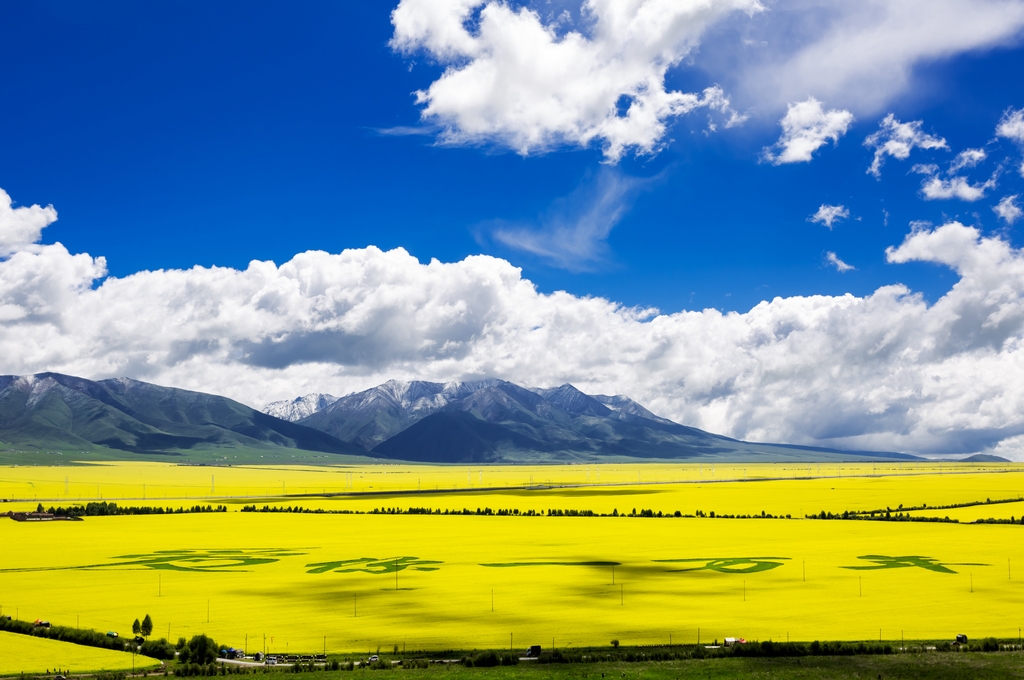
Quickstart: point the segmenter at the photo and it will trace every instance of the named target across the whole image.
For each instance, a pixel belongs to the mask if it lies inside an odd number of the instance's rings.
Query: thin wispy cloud
[[[905,0],[900,2],[821,0],[809,4],[798,0],[779,0],[770,4],[771,10],[740,23],[746,39],[766,42],[768,47],[753,54],[734,56],[735,48],[727,44],[718,47],[730,55],[719,59],[723,76],[713,67],[709,72],[731,84],[723,75],[731,70],[738,81],[734,89],[742,101],[773,102],[780,108],[784,103],[806,97],[808,93],[864,117],[882,112],[893,100],[915,87],[915,71],[922,65],[980,49],[1016,43],[1024,26],[1024,4],[1013,0]],[[704,46],[702,53],[712,52],[714,46]]]
[[[586,179],[569,195],[557,201],[535,221],[526,223],[512,223],[498,219],[478,226],[478,236],[514,250],[533,255],[551,266],[578,272],[589,271],[609,261],[612,256],[607,241],[612,231],[629,211],[638,197],[661,181],[663,175],[650,178],[631,177],[614,168],[604,167]]]
[[[831,266],[835,267],[839,272],[844,273],[848,271],[855,270],[854,266],[848,264],[840,259],[835,252],[829,250],[826,254],[826,262]]]

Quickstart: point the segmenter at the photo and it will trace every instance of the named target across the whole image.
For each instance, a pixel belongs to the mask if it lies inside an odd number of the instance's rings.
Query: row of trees
[[[157,506],[119,506],[116,502],[95,501],[82,505],[74,505],[66,508],[62,506],[52,507],[45,509],[41,502],[37,507],[37,512],[47,512],[57,517],[79,517],[129,515],[152,515],[218,512],[227,512],[227,506],[223,505],[214,506],[210,505],[195,505],[191,507],[166,508]]]

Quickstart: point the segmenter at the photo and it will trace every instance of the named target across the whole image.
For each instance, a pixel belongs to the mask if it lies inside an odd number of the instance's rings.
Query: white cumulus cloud
[[[560,33],[561,19],[546,22],[537,11],[493,0],[402,0],[392,14],[394,49],[407,54],[423,51],[447,68],[427,89],[415,93],[425,121],[443,126],[440,141],[453,144],[495,143],[524,155],[543,152],[559,145],[602,145],[607,160],[614,163],[629,151],[645,155],[659,150],[671,119],[700,108],[721,112],[727,126],[741,120],[720,87],[706,87],[701,94],[667,90],[665,72],[695,51],[706,28],[735,11],[755,13],[763,9],[757,0],[709,0],[697,3],[667,2],[663,0],[586,0],[581,8],[587,27],[586,33],[574,30]]]
[[[766,148],[763,152],[765,159],[775,164],[779,164],[811,161],[813,152],[831,140],[834,144],[844,135],[854,119],[853,114],[848,111],[834,109],[826,111],[821,103],[811,96],[806,101],[788,105],[787,114],[780,122],[784,132],[773,148]]]
[[[855,269],[856,268],[841,260],[834,251],[828,251],[826,254],[826,259],[829,265],[834,266],[839,272],[847,272]]]
[[[139,272],[125,277],[106,277],[103,259],[70,253],[61,245],[37,245],[0,260],[0,373],[21,374],[51,370],[92,378],[123,376],[229,396],[254,405],[314,392],[342,394],[396,378],[444,381],[492,376],[541,387],[571,382],[587,392],[628,394],[658,413],[690,425],[744,439],[854,448],[958,453],[991,450],[1024,434],[1024,255],[1001,236],[984,236],[976,229],[953,222],[934,228],[921,226],[885,253],[896,277],[901,263],[920,260],[948,267],[957,275],[953,286],[932,304],[903,285],[885,285],[869,295],[779,297],[741,313],[709,309],[666,313],[563,292],[543,293],[506,260],[478,255],[453,263],[420,262],[402,249],[385,252],[373,247],[336,253],[304,252],[283,263],[253,261],[244,269],[213,267]]]
[[[845,207],[841,205],[834,205],[822,204],[814,215],[807,219],[812,222],[825,224],[831,231],[835,222],[849,217],[849,210]]]
[[[995,180],[991,179],[981,184],[971,184],[966,178],[957,176],[946,179],[936,176],[927,180],[922,186],[922,193],[927,200],[949,199],[954,198],[970,202],[976,201],[985,197],[985,191],[995,186]]]
[[[1024,108],[1017,110],[1010,108],[1003,115],[997,126],[996,131],[997,136],[1007,138],[1019,143],[1024,144]]]
[[[1019,196],[1015,194],[1004,197],[993,209],[996,214],[1008,224],[1013,225],[1024,213],[1021,208],[1015,203]]]
[[[57,220],[57,213],[53,206],[42,207],[38,205],[14,207],[11,197],[2,189],[0,189],[0,256],[23,250],[40,240],[42,231],[47,226]]]
[[[907,159],[914,148],[929,149],[948,149],[948,145],[943,138],[922,132],[923,121],[900,123],[891,112],[881,122],[879,130],[866,138],[863,145],[875,149],[872,163],[868,169],[868,173],[880,179],[881,167],[887,155],[902,160]]]
[[[948,169],[948,173],[954,173],[964,168],[970,168],[974,167],[987,158],[987,153],[982,149],[967,149],[958,154]]]

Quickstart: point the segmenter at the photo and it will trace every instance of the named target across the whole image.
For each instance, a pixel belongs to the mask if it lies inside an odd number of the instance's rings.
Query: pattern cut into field
[[[703,473],[689,466],[619,469],[622,479],[640,473],[642,485],[415,495],[293,498],[260,497],[259,504],[354,510],[426,508],[538,510],[533,516],[240,512],[252,500],[234,498],[223,513],[89,517],[80,522],[0,522],[0,542],[9,547],[0,571],[6,587],[2,613],[67,625],[127,632],[133,619],[150,613],[157,635],[173,640],[204,632],[224,645],[274,651],[367,651],[405,645],[410,649],[487,648],[605,644],[612,639],[635,644],[689,643],[734,637],[773,640],[943,638],[956,634],[1016,636],[1024,605],[1024,526],[800,519],[805,514],[953,504],[1021,497],[1024,479],[1018,467],[944,469],[942,474],[872,476],[869,464],[824,479],[675,483]],[[61,492],[65,481],[86,473],[109,489],[132,486],[141,474],[172,494],[206,476],[243,486],[246,479],[265,481],[272,475],[330,489],[335,477],[377,487],[384,478],[466,480],[466,468],[339,469],[229,469],[120,464],[85,468],[6,468],[5,482]],[[758,515],[757,519],[547,516],[547,509],[574,509],[604,513],[640,511]],[[574,466],[533,471],[570,482],[587,472]],[[472,481],[501,476],[503,468],[471,469]],[[747,475],[782,476],[776,466],[746,467]],[[508,481],[527,479],[531,471],[513,469]],[[993,514],[1006,504],[979,506]]]

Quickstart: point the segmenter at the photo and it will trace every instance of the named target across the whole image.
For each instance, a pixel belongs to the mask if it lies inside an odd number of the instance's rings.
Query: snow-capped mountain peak
[[[266,414],[288,421],[294,422],[320,411],[336,402],[338,398],[329,394],[319,393],[312,393],[305,396],[290,400],[275,401],[266,405],[262,410]]]

